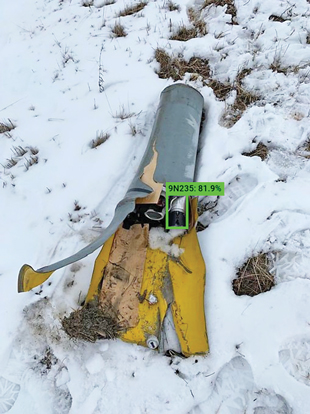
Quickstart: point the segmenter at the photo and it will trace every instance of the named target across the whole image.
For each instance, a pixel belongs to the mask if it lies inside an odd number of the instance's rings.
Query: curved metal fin
[[[26,292],[40,285],[46,281],[51,275],[54,272],[52,271],[44,273],[36,271],[30,266],[26,264],[25,263],[20,270],[18,278],[18,292]]]

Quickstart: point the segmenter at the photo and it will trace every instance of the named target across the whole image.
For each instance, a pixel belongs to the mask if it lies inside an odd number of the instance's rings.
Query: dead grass
[[[281,58],[279,56],[275,56],[272,63],[270,65],[270,69],[274,72],[280,73],[287,74],[288,70],[289,69],[283,66],[282,65]]]
[[[235,108],[242,111],[243,113],[247,108],[247,107],[254,103],[258,100],[260,99],[260,97],[245,89],[239,86],[237,88],[236,86],[237,95],[235,101],[234,105],[233,103],[234,108]]]
[[[215,95],[217,99],[221,100],[225,100],[229,94],[230,94],[233,89],[231,84],[229,83],[222,83],[216,80],[217,79],[212,79],[208,82],[208,86],[212,88]]]
[[[7,120],[9,121],[4,122],[0,122],[0,134],[3,133],[7,133],[14,129],[16,127],[10,119]]]
[[[207,34],[207,27],[205,22],[201,16],[201,12],[198,12],[192,7],[187,10],[187,14],[192,26],[187,28],[184,24],[180,24],[176,29],[174,34],[170,38],[171,40],[186,41],[194,38],[201,37]]]
[[[124,26],[119,23],[115,23],[114,27],[112,27],[111,32],[111,36],[115,38],[118,37],[126,37],[127,35],[126,31],[125,30]]]
[[[242,155],[251,157],[256,156],[260,157],[263,161],[264,160],[267,158],[269,152],[268,147],[261,142],[259,142],[255,150],[252,151],[247,153],[243,153]]]
[[[276,15],[273,14],[269,16],[269,20],[279,22],[281,23],[286,21],[291,19],[286,19],[281,16],[283,15],[277,16],[279,15]]]
[[[193,57],[188,61],[184,60],[183,55],[176,57],[172,57],[168,55],[164,49],[157,48],[155,52],[155,58],[160,65],[160,69],[155,73],[161,78],[167,79],[172,78],[174,81],[181,80],[186,73],[191,73],[194,80],[195,75],[200,76],[205,80],[209,79],[210,71],[208,61],[198,57]]]
[[[223,115],[222,114],[221,122],[224,127],[230,128],[239,120],[246,109],[261,98],[260,96],[244,88],[242,84],[243,79],[251,73],[252,69],[250,68],[242,68],[237,74],[236,78],[234,82],[231,86],[229,91],[229,84],[226,84],[226,88],[224,90],[227,96],[229,92],[236,91],[236,96],[235,100],[233,104],[227,106]]]
[[[21,146],[13,146],[11,149],[13,155],[12,157],[7,159],[7,163],[3,166],[8,169],[12,168],[13,167],[18,164],[18,163],[22,158],[24,161],[25,169],[27,170],[33,165],[38,163],[39,159],[37,155],[39,152],[38,148],[30,146],[27,146],[26,149]],[[30,155],[30,159],[24,158],[23,158],[26,154]]]
[[[305,158],[310,159],[310,139],[309,139],[299,147],[296,152],[298,153],[296,154]]]
[[[146,2],[139,2],[139,3],[126,6],[125,9],[118,14],[118,17],[132,15],[142,10],[147,4]]]
[[[306,151],[310,152],[310,139],[306,141],[305,146],[305,151]]]
[[[230,14],[232,17],[232,24],[238,24],[236,18],[237,20],[237,10],[236,8],[233,0],[205,0],[201,8],[203,9],[207,7],[212,5],[217,6],[223,6],[221,7],[227,6],[225,13],[228,14]]]
[[[90,144],[89,144],[92,149],[96,148],[104,143],[110,138],[110,134],[106,133],[105,133],[101,131],[99,134],[97,131],[96,136],[96,138],[91,141]]]
[[[237,278],[233,280],[232,285],[234,293],[239,296],[243,295],[254,296],[268,291],[275,285],[274,281],[274,277],[270,274],[269,269],[269,263],[267,255],[268,254],[262,253],[257,256],[252,257],[239,269],[237,274]]]
[[[166,8],[170,11],[179,11],[181,10],[180,6],[173,2],[174,1],[169,0],[166,5]]]
[[[99,339],[113,339],[118,338],[123,329],[118,319],[118,315],[113,314],[112,309],[101,310],[95,302],[94,304],[88,304],[80,309],[71,313],[68,317],[63,317],[62,324],[63,328],[70,338],[78,339],[91,342],[94,342]]]
[[[184,25],[180,25],[175,32],[170,38],[170,40],[186,41],[197,37],[197,33],[195,28],[188,28]]]
[[[309,44],[310,44],[310,31],[307,32],[306,43]]]
[[[292,73],[297,74],[300,70],[301,69],[305,67],[306,66],[292,65],[288,66],[284,66],[282,60],[281,55],[277,53],[278,54],[275,54],[273,61],[270,65],[270,68],[273,72],[282,73],[286,75],[290,73]]]
[[[12,151],[14,156],[17,157],[23,157],[27,152],[27,150],[21,146],[12,146],[14,147],[10,150]]]
[[[90,7],[94,5],[94,0],[83,0],[81,5],[84,7]]]
[[[244,112],[247,108],[250,103],[253,103],[259,99],[257,96],[251,94],[250,92],[244,91],[244,93],[238,95],[233,105],[228,105],[225,110],[221,118],[220,122],[224,127],[229,128],[233,127],[241,118]]]
[[[35,147],[30,146],[26,147],[31,154],[33,155],[37,155],[39,153],[39,149],[36,147]]]
[[[248,68],[244,68],[239,71],[233,84],[228,83],[223,83],[211,78],[208,61],[198,57],[193,57],[187,62],[181,53],[178,57],[169,56],[164,49],[158,48],[155,52],[155,58],[160,65],[160,69],[156,73],[161,78],[167,79],[171,78],[175,81],[182,80],[186,72],[191,74],[190,80],[194,81],[202,78],[203,84],[212,88],[217,99],[221,100],[225,100],[231,92],[235,91],[236,95],[235,102],[231,105],[227,106],[221,120],[224,127],[230,128],[240,119],[244,111],[251,105],[260,99],[261,97],[252,92],[245,89],[242,84],[244,78],[251,73],[252,69]]]
[[[207,34],[207,28],[206,23],[201,15],[201,10],[199,11],[196,10],[192,7],[191,7],[187,9],[187,13],[189,20],[195,28],[197,32],[198,35],[203,36]]]
[[[36,164],[38,164],[39,160],[39,157],[35,155],[32,155],[28,160],[27,158],[25,163],[24,163],[26,171],[28,171],[30,167]]]
[[[243,68],[238,71],[235,81],[235,84],[240,85],[245,77],[249,75],[252,71],[252,69],[250,68]]]
[[[120,108],[120,110],[113,115],[113,118],[115,118],[123,120],[130,118],[136,115],[134,112],[131,112],[126,110],[124,105],[123,104]]]
[[[15,166],[18,162],[18,160],[17,160],[13,157],[9,158],[11,159],[7,159],[7,163],[3,166],[7,169],[9,169]]]
[[[221,123],[225,128],[231,128],[242,116],[245,110],[252,104],[259,100],[260,96],[256,95],[240,86],[236,86],[238,87],[233,88],[237,93],[235,101],[232,105],[228,105],[225,110],[223,116],[222,114]]]

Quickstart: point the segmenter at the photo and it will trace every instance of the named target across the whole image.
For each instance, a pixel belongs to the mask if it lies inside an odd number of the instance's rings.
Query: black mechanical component
[[[169,227],[185,227],[186,223],[186,197],[184,196],[170,196],[169,199],[169,217],[168,219],[169,223]]]
[[[161,196],[158,204],[137,204],[134,211],[127,215],[123,223],[123,228],[128,229],[134,224],[141,224],[143,225],[147,223],[152,227],[165,227],[165,198]]]

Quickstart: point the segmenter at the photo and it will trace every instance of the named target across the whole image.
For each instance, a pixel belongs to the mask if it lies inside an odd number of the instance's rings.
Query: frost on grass
[[[243,295],[254,296],[268,291],[275,285],[274,281],[274,277],[269,271],[270,265],[267,254],[263,253],[256,256],[250,258],[238,271],[236,279],[234,279],[232,284],[235,294],[239,296]]]
[[[163,228],[157,227],[159,228],[152,228],[149,233],[149,245],[151,249],[158,249],[162,251],[170,256],[175,257],[179,257],[185,250],[181,248],[176,244],[172,242],[175,238],[184,234],[184,230],[170,230],[169,232],[165,232]]]

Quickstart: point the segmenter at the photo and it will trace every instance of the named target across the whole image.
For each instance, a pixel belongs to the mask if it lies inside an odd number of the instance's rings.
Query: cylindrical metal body
[[[154,176],[154,180],[159,183],[172,182],[192,182],[194,178],[195,164],[203,106],[203,97],[197,90],[189,86],[182,84],[174,84],[164,89],[161,94],[160,101],[147,149],[139,167],[137,174],[130,187],[128,192],[141,186],[140,178],[146,165],[150,163],[154,154],[154,147],[158,154],[158,158]]]

